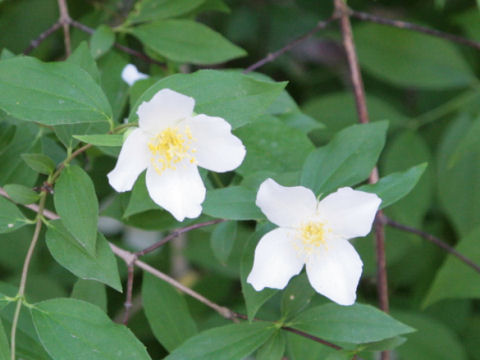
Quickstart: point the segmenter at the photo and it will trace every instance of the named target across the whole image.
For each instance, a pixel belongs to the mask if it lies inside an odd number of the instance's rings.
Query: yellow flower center
[[[320,222],[311,222],[313,221],[307,223],[300,228],[300,234],[301,240],[304,246],[311,248],[318,247],[323,244],[324,245],[326,244],[325,237],[325,231],[324,224]]]
[[[184,132],[182,132],[176,127],[168,127],[150,140],[147,145],[152,154],[151,163],[158,174],[160,174],[167,169],[176,170],[176,164],[187,158],[193,165],[196,161],[192,154],[196,151],[190,146],[194,140],[189,127],[186,127]]]

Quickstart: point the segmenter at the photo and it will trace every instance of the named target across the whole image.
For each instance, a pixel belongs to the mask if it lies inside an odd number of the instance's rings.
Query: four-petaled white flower
[[[195,102],[192,98],[168,89],[163,89],[156,93],[150,101],[142,103],[138,109],[139,127],[132,131],[123,144],[116,166],[108,175],[109,182],[116,191],[122,192],[131,190],[139,174],[146,169],[146,184],[148,192],[153,201],[168,211],[179,221],[183,221],[185,217],[190,218],[198,217],[202,210],[201,205],[205,198],[206,190],[198,171],[198,166],[217,172],[231,171],[239,166],[245,157],[246,151],[240,139],[232,134],[230,124],[220,117],[213,117],[202,114],[198,115],[193,114]]]
[[[279,226],[263,236],[256,247],[253,267],[246,281],[259,291],[266,287],[280,289],[284,288],[292,276],[299,274],[305,264],[308,278],[313,288],[319,293],[341,305],[352,305],[356,298],[356,290],[361,273],[363,264],[358,254],[348,240],[353,238],[367,235],[370,231],[381,200],[377,195],[351,189],[347,187],[341,188],[318,202],[312,190],[301,186],[293,187],[283,187],[271,179],[267,179],[261,184],[257,196],[256,203],[271,222]]]

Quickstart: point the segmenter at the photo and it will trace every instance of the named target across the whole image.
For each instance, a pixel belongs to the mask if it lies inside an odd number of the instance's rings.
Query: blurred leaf
[[[427,306],[446,298],[480,298],[480,277],[478,272],[452,255],[449,255],[441,267],[438,271],[429,291],[422,305]],[[475,263],[480,265],[480,248],[479,244],[480,232],[480,227],[477,227],[467,236],[461,240],[455,248],[459,252],[471,260]]]
[[[36,330],[44,346],[51,355],[56,359],[99,360],[111,359],[126,360],[136,359],[141,360],[151,359],[143,344],[125,326],[113,323],[104,312],[94,305],[76,299],[53,299],[36,304],[31,310],[32,315]]]
[[[361,346],[362,351],[363,350],[370,351],[376,351],[391,350],[395,348],[400,346],[405,343],[407,339],[404,337],[396,336],[398,337],[394,337],[379,341],[375,342],[368,343]]]
[[[210,243],[213,252],[216,258],[222,263],[226,262],[233,248],[233,247],[237,233],[237,221],[228,221],[216,225],[211,235],[210,239]]]
[[[241,323],[228,325],[207,330],[191,338],[165,358],[165,360],[182,360],[186,359],[193,360],[242,360],[253,352],[270,338],[276,329],[272,324],[263,322],[250,323]]]
[[[468,235],[473,229],[480,225],[480,141],[476,142],[469,152],[464,154],[453,166],[449,166],[451,156],[466,137],[472,126],[472,121],[465,116],[461,116],[447,128],[438,152],[437,173],[439,185],[438,188],[440,201],[445,212],[454,225],[459,235],[463,237]]]
[[[303,163],[308,155],[314,148],[311,142],[305,134],[284,124],[280,121],[272,117],[263,118],[259,121],[244,126],[236,131],[236,135],[241,138],[243,143],[248,150],[242,165],[235,171],[244,176],[257,171],[268,170],[279,173],[300,170]]]
[[[92,180],[84,170],[75,165],[69,165],[63,171],[55,185],[54,200],[56,210],[66,228],[88,253],[94,256],[96,251],[95,246],[97,235],[98,213],[98,202]]]
[[[206,0],[143,0],[136,3],[134,10],[128,15],[126,22],[128,24],[134,24],[142,22],[166,19],[180,16],[190,12],[204,3]]]
[[[443,324],[433,318],[420,314],[394,311],[394,316],[399,318],[402,321],[416,328],[417,332],[406,335],[407,340],[405,344],[395,350],[401,359],[416,360],[434,359],[439,360],[466,360],[467,358],[463,347],[456,334]]]
[[[111,28],[105,25],[100,25],[95,31],[90,40],[90,50],[91,56],[95,59],[97,59],[106,53],[113,45],[115,41],[115,35]]]
[[[203,213],[213,217],[231,220],[252,220],[264,218],[263,214],[255,204],[256,192],[240,186],[229,186],[231,187],[209,190],[207,191],[206,198],[203,204]]]
[[[122,291],[117,262],[109,246],[107,241],[102,234],[98,233],[97,237],[95,253],[92,255],[79,245],[75,238],[69,233],[60,220],[52,222],[52,226],[48,228],[46,235],[46,241],[49,251],[57,262],[62,266],[77,276],[83,279],[96,280],[108,285],[120,292]]]
[[[256,360],[282,360],[285,351],[286,343],[285,336],[281,331],[277,331],[262,347],[260,347],[256,354]]]
[[[0,156],[12,142],[14,138],[16,130],[16,126],[6,123],[0,122]]]
[[[123,144],[123,135],[99,134],[94,134],[90,135],[73,135],[74,138],[79,140],[85,143],[91,144],[97,146],[106,146],[121,147]]]
[[[145,272],[143,276],[142,292],[142,296],[145,314],[156,339],[170,352],[177,348],[189,338],[197,333],[197,327],[190,313],[184,298],[178,291],[169,284],[164,281],[160,280]]]
[[[97,306],[105,312],[107,312],[107,295],[105,285],[96,281],[90,280],[78,279],[75,283],[71,294],[71,298],[86,301],[93,304]]]
[[[463,138],[459,142],[454,151],[450,156],[448,163],[448,168],[452,168],[462,157],[468,154],[478,152],[480,147],[478,145],[480,137],[480,117],[473,122]]]
[[[265,302],[278,292],[279,290],[267,288],[257,292],[246,280],[253,266],[254,254],[256,247],[262,236],[276,227],[269,223],[266,223],[252,235],[245,245],[242,256],[240,267],[240,276],[241,284],[249,321],[252,321],[258,311]]]
[[[310,284],[306,274],[302,274],[291,279],[289,283],[283,292],[282,296],[281,309],[282,314],[284,318],[288,319],[294,316],[305,308],[310,304],[312,296],[315,294],[315,291]]]
[[[239,57],[245,56],[246,52],[229,41],[221,35],[203,24],[188,20],[164,20],[139,26],[129,30],[136,37],[145,45],[157,53],[172,61],[206,65],[220,63]]]
[[[47,156],[43,154],[31,153],[25,153],[20,155],[27,165],[35,171],[42,174],[49,175],[55,170],[56,166],[52,159]]]
[[[361,186],[356,190],[359,190],[377,194],[382,200],[380,207],[382,209],[391,205],[406,196],[416,185],[428,165],[424,163],[413,167],[406,171],[394,173],[381,178],[377,183]]]
[[[4,189],[10,197],[15,203],[24,204],[30,204],[36,202],[39,198],[39,194],[34,191],[30,188],[17,184],[8,184],[4,186]]]
[[[14,231],[28,224],[28,220],[18,208],[11,202],[3,197],[0,196],[0,233],[5,233]]]
[[[473,40],[480,41],[480,15],[479,11],[475,11],[470,8],[463,12],[453,17],[454,23],[457,25],[459,25],[469,38]],[[477,6],[480,2],[480,0],[477,0]]]
[[[112,117],[112,112],[109,104],[103,92],[90,75],[78,66],[68,62],[43,63],[36,59],[28,57],[18,57],[0,61],[0,108],[10,115],[26,121],[33,121],[48,125],[69,124],[89,122],[108,122]]]
[[[195,98],[195,112],[224,118],[235,128],[239,127],[254,120],[265,111],[281,92],[286,85],[286,82],[276,83],[255,80],[245,75],[234,72],[226,72],[211,70],[201,70],[191,74],[176,74],[160,80],[142,94],[131,111],[128,122],[135,122],[138,118],[136,114],[139,105],[144,101],[148,101],[161,89],[168,88]]]
[[[90,74],[90,75],[95,81],[95,82],[99,83],[100,79],[99,69],[98,71],[97,65],[89,49],[86,41],[83,41],[75,50],[69,57],[67,61],[77,65]]]
[[[354,29],[355,40],[360,63],[363,68],[380,78],[400,86],[411,86],[429,89],[464,87],[476,82],[476,78],[469,66],[455,47],[450,42],[420,33],[374,24],[363,24]]]
[[[322,305],[304,311],[291,322],[290,326],[329,341],[347,342],[356,344],[377,341],[412,332],[414,329],[394,319],[380,310],[368,305],[357,304],[346,307],[331,303],[332,304]]]
[[[301,184],[306,187],[311,189],[316,194],[327,194],[339,187],[344,186],[352,186],[364,180],[368,177],[376,163],[385,142],[387,126],[387,122],[377,122],[369,124],[353,125],[341,131],[333,138],[329,144],[313,151],[307,158],[304,165],[301,177]]]
[[[10,360],[11,358],[9,344],[1,319],[0,320],[0,360]]]

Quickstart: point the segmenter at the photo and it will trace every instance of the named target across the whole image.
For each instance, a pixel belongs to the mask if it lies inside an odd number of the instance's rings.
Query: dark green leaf
[[[83,301],[72,299],[52,299],[37,304],[31,310],[34,324],[41,342],[54,359],[101,360],[109,359],[124,360],[145,360],[151,359],[142,343],[124,326],[112,322],[105,313],[96,306]]]
[[[95,31],[90,40],[90,48],[91,56],[95,59],[97,59],[107,52],[113,45],[115,40],[115,35],[111,28],[105,25],[100,25]]]
[[[407,339],[404,337],[396,336],[398,337],[394,337],[387,339],[375,342],[368,343],[361,346],[362,352],[363,350],[370,351],[374,351],[391,350],[405,343]]]
[[[226,262],[233,248],[234,243],[237,235],[237,222],[233,221],[229,221],[218,224],[213,231],[210,238],[210,244],[214,254],[218,260],[222,263]]]
[[[70,124],[88,122],[106,122],[111,120],[112,112],[109,104],[103,92],[87,72],[74,64],[66,62],[44,63],[36,59],[27,57],[18,57],[0,61],[0,108],[12,116],[27,121],[34,121],[47,125]]]
[[[424,163],[419,165],[415,166],[404,172],[397,172],[381,178],[377,183],[362,186],[356,189],[359,190],[377,194],[382,200],[380,207],[382,209],[393,204],[408,194],[414,188],[427,166],[428,164]]]
[[[285,336],[281,331],[277,331],[263,346],[258,349],[256,356],[256,360],[282,360],[285,350],[286,344]]]
[[[84,170],[77,166],[71,165],[64,169],[55,186],[54,201],[56,210],[62,219],[63,223],[67,229],[89,254],[95,256],[95,246],[97,235],[98,211],[98,203],[93,182]]]
[[[211,70],[201,70],[191,74],[178,74],[170,76],[159,81],[152,86],[139,97],[129,116],[129,122],[135,122],[138,118],[136,112],[139,105],[144,101],[148,101],[161,89],[168,88],[195,98],[195,112],[224,118],[235,128],[239,127],[254,120],[265,111],[281,92],[287,83],[276,83],[256,80],[237,72],[227,72]]]
[[[10,360],[11,358],[9,346],[9,344],[3,325],[1,319],[0,321],[0,360]]]
[[[100,308],[105,312],[107,312],[107,295],[105,285],[96,281],[90,280],[78,279],[74,285],[71,295],[71,297],[76,299],[83,300],[98,306]]]
[[[312,189],[314,193],[318,194],[322,193],[326,194],[342,186],[352,186],[364,180],[368,177],[376,163],[385,142],[385,138],[387,127],[387,122],[377,122],[372,124],[353,125],[339,132],[332,140],[329,144],[314,151],[308,156],[304,165],[301,178],[301,184],[306,187]]]
[[[0,196],[0,233],[5,233],[9,232],[14,231],[24,226],[28,223],[28,220],[18,208],[11,202],[3,197]]]
[[[337,352],[337,350],[331,348],[321,344],[313,341],[305,337],[292,333],[286,333],[287,340],[288,358],[292,360],[316,360],[325,359],[332,353]]]
[[[132,34],[148,47],[157,53],[172,61],[206,65],[220,63],[246,55],[246,52],[229,41],[220,34],[200,23],[188,20],[165,20],[142,25],[131,29]]]
[[[43,154],[30,153],[26,153],[21,155],[22,159],[24,160],[27,165],[35,171],[42,174],[48,175],[52,173],[55,169],[55,164],[52,159],[47,156]]]
[[[252,220],[264,218],[263,214],[255,204],[256,192],[252,190],[239,186],[229,186],[231,187],[209,190],[208,189],[205,202],[203,204],[203,213],[213,217],[234,220]]]
[[[73,135],[74,138],[86,143],[98,146],[118,147],[122,146],[123,142],[123,135],[97,134],[91,135]]]
[[[316,293],[310,284],[306,274],[301,274],[291,280],[283,292],[281,306],[281,310],[283,317],[287,319],[295,315],[301,311],[309,305],[312,297]]]
[[[57,262],[77,276],[83,279],[87,279],[96,280],[106,284],[119,291],[122,291],[116,260],[106,240],[102,234],[98,233],[96,241],[96,246],[95,253],[92,255],[85,250],[68,231],[64,226],[60,220],[52,222],[52,226],[47,230],[46,237],[47,246],[50,252]]]
[[[10,124],[1,122],[0,125],[0,156],[10,144],[13,140],[15,135],[16,130],[15,126]]]
[[[197,333],[197,328],[195,323],[191,316],[184,298],[177,290],[167,283],[154,277],[150,274],[144,273],[142,288],[142,298],[146,317],[150,325],[157,340],[170,352],[177,348],[189,338]]]
[[[347,342],[356,344],[377,341],[412,332],[415,330],[392,318],[383,312],[371,306],[367,305],[357,304],[347,307],[334,304],[328,304],[315,307],[303,312],[292,321],[291,327],[301,330],[329,341]]]
[[[191,338],[169,355],[165,360],[242,360],[250,354],[254,352],[257,348],[267,341],[270,336],[275,332],[275,328],[272,324],[263,322],[258,322],[251,324],[247,323],[233,324],[215,328],[205,331]]]
[[[190,12],[202,4],[206,0],[142,0],[137,3],[133,11],[129,15],[126,21],[127,24],[132,24],[149,21],[165,19],[176,17],[186,14]]]
[[[8,184],[4,186],[4,189],[13,201],[20,204],[30,204],[36,202],[39,198],[39,194],[34,191],[30,188],[17,184]]]

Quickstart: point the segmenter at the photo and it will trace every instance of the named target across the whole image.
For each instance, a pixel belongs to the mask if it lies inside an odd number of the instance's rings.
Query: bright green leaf
[[[206,0],[143,0],[136,3],[136,5],[133,11],[131,11],[126,21],[127,24],[134,24],[142,22],[152,21],[166,19],[180,16],[190,12],[201,5]]]
[[[282,360],[285,350],[286,344],[285,336],[281,331],[277,331],[263,346],[258,349],[256,356],[256,360]]]
[[[322,193],[327,194],[342,186],[352,186],[364,180],[368,177],[376,163],[385,142],[387,126],[387,122],[378,122],[369,124],[353,125],[341,131],[325,146],[317,149],[310,154],[307,158],[304,165],[301,178],[301,184],[306,187],[311,189],[314,193],[318,194]]]
[[[233,247],[237,233],[237,222],[233,221],[229,221],[218,224],[213,231],[210,238],[210,244],[213,252],[217,259],[222,263],[226,262],[233,248]]]
[[[310,284],[306,274],[302,274],[290,280],[282,295],[281,310],[283,317],[287,319],[295,315],[301,311],[309,305],[312,297],[316,293]]]
[[[184,298],[177,290],[167,283],[154,277],[150,274],[144,273],[142,288],[142,297],[145,314],[150,325],[157,340],[170,352],[177,348],[189,338],[197,333],[197,327],[188,309],[187,304]]]
[[[113,45],[115,40],[115,35],[111,28],[105,25],[100,25],[95,31],[90,40],[90,48],[91,56],[95,59],[97,59],[107,52]]]
[[[96,146],[119,147],[123,146],[123,135],[98,134],[93,134],[91,135],[73,135],[74,138],[79,140],[85,143],[91,144]]]
[[[34,324],[41,342],[54,359],[101,360],[109,359],[124,360],[146,360],[151,359],[145,348],[129,329],[122,325],[113,323],[107,315],[96,306],[80,300],[59,298],[45,301],[37,304],[31,309]]]
[[[30,188],[17,184],[8,184],[4,186],[4,189],[10,197],[15,203],[24,204],[30,204],[36,202],[39,198],[39,194],[34,191]]]
[[[286,336],[287,340],[288,358],[292,360],[314,360],[325,359],[332,353],[337,352],[337,350],[331,348],[321,344],[313,341],[305,337],[292,333],[287,333]]]
[[[205,331],[191,338],[169,355],[165,360],[242,360],[257,349],[261,345],[266,342],[275,331],[275,327],[271,324],[267,322],[257,322],[252,324],[246,323],[233,324],[215,328]]]
[[[67,61],[77,65],[90,74],[90,75],[98,84],[100,79],[100,74],[96,63],[94,59],[91,54],[86,41],[80,42],[80,44],[70,56]]]
[[[22,159],[24,160],[27,165],[35,171],[42,174],[48,175],[54,172],[56,166],[52,159],[47,156],[43,154],[38,154],[34,153],[30,154],[26,153],[21,155]]]
[[[71,298],[86,301],[95,305],[102,309],[105,312],[107,312],[107,295],[105,285],[96,281],[90,280],[78,279],[75,283],[71,294]]]
[[[108,122],[112,117],[112,112],[109,104],[103,92],[87,72],[72,63],[66,62],[44,63],[36,59],[28,57],[18,57],[0,61],[0,108],[12,116],[27,121],[33,121],[48,125],[69,124],[89,122]]]
[[[62,220],[63,223],[67,229],[89,254],[95,255],[95,246],[97,235],[98,211],[98,203],[93,182],[84,170],[77,166],[71,165],[64,169],[55,186],[54,199],[55,207]]]
[[[18,208],[11,202],[3,197],[0,197],[0,233],[5,233],[9,232],[14,231],[24,226],[28,223],[28,220]]]

